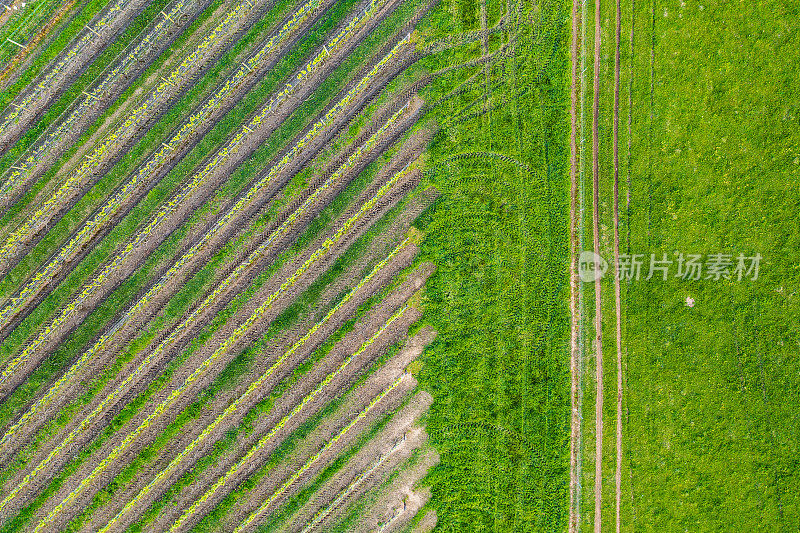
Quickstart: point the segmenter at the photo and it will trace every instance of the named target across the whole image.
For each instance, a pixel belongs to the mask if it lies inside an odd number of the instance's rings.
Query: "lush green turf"
[[[567,112],[568,94],[565,9],[561,2],[544,2],[532,12],[528,4],[518,6],[522,11],[511,16],[514,39],[505,58],[494,63],[487,78],[482,71],[466,92],[449,99],[431,112],[443,126],[427,155],[430,180],[443,192],[440,201],[418,222],[427,235],[422,254],[439,268],[428,284],[425,320],[440,332],[437,341],[424,357],[419,383],[436,398],[426,424],[433,443],[441,455],[441,464],[428,476],[434,493],[429,505],[438,512],[440,531],[562,531],[566,528],[567,451],[569,399],[566,343],[568,332],[566,268],[567,250]],[[443,2],[421,28],[430,37],[480,27],[480,2],[458,3],[458,10]],[[480,56],[481,42],[431,57],[425,64],[432,70]],[[479,67],[454,72],[436,80],[426,96],[433,103],[478,71]],[[493,26],[506,8],[502,3],[488,3],[488,27]],[[489,41],[490,52],[509,39],[495,35]],[[500,104],[499,108],[483,114],[482,103]],[[478,156],[453,160],[454,154],[480,152]],[[514,159],[507,161],[491,155],[500,154]]]
[[[796,2],[769,1],[754,3],[636,3],[633,57],[630,53],[631,2],[623,2],[621,146],[622,248],[645,255],[643,277],[648,274],[650,254],[702,254],[704,262],[714,253],[737,255],[763,255],[758,279],[676,280],[677,264],[672,264],[669,277],[623,283],[623,333],[626,362],[622,518],[626,531],[796,531],[800,528],[799,421],[800,365],[798,361],[800,310],[797,294],[800,278],[798,178],[800,174],[800,91],[796,82],[800,66],[796,51],[800,43]],[[611,133],[614,3],[602,4],[604,29],[601,98],[601,174],[603,255],[611,256]],[[613,528],[614,428],[616,381],[612,284],[608,275],[603,287],[606,386],[603,529]],[[589,528],[593,516],[594,394],[592,382],[587,380],[585,411],[584,527]],[[633,65],[631,158],[627,156],[629,66]],[[625,198],[628,179],[632,182],[629,216]],[[587,286],[587,301],[593,301],[591,287]]]

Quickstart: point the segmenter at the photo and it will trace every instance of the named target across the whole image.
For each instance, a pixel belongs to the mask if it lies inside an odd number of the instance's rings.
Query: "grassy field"
[[[800,33],[791,21],[799,14],[793,2],[758,3],[638,2],[622,2],[620,152],[621,253],[643,254],[642,279],[622,282],[624,381],[622,492],[621,522],[626,531],[795,531],[800,525],[799,479],[797,474],[799,385],[797,351],[800,318],[797,221],[800,214],[798,175],[800,93],[795,82],[800,63],[793,51],[800,43]],[[614,3],[604,2],[602,7],[601,120],[600,126],[601,256],[612,257],[612,197],[613,177]],[[606,387],[603,481],[603,530],[613,530],[614,514],[616,356],[612,275],[606,275],[603,285],[604,344]],[[586,382],[582,529],[590,529],[593,520],[594,446],[594,384]],[[677,278],[679,253],[701,255],[704,269],[699,280]],[[740,256],[762,256],[757,280],[752,273],[739,280],[735,270]],[[729,255],[731,279],[718,278],[708,269],[712,254]],[[666,282],[659,271],[647,281],[652,253],[660,260],[665,252],[672,261]],[[588,2],[587,83],[591,88],[593,4]],[[588,158],[591,89],[585,96]],[[586,159],[583,169],[590,188],[591,167]],[[594,375],[591,353],[584,376]],[[587,303],[592,300],[592,286],[585,285]],[[589,217],[584,241],[590,243]]]

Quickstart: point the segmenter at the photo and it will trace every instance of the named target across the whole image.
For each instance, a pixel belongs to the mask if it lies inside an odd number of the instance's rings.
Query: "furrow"
[[[145,30],[146,34],[132,43],[112,65],[108,67],[102,77],[86,90],[84,95],[76,100],[55,124],[51,125],[35,144],[24,153],[0,178],[0,212],[14,204],[29,188],[38,179],[61,158],[86,130],[149,66],[195,19],[213,0],[190,2],[186,0],[178,0],[165,10],[165,16],[160,17]],[[8,271],[13,263],[4,265],[0,262],[0,272]]]
[[[401,319],[411,308],[404,306],[392,315],[383,326],[340,364],[334,371],[330,373],[287,414],[276,424],[221,477],[171,525],[169,532],[184,531],[190,528],[228,493],[252,473],[277,444],[281,430],[302,413],[307,418],[312,412],[303,412],[307,404],[312,411],[322,408],[321,402],[314,402],[316,398],[322,394],[335,379],[347,370],[349,366],[374,344],[394,322]]]
[[[150,221],[100,272],[56,317],[16,358],[7,365],[0,377],[0,387],[6,389],[15,387],[24,377],[45,355],[38,350],[44,343],[54,344],[52,337],[57,331],[63,335],[90,312],[89,300],[96,301],[111,290],[107,285],[117,285],[120,275],[116,268],[135,267],[144,249],[148,250],[165,237],[161,222],[167,224],[176,218],[183,219],[192,211],[204,186],[208,180],[213,178],[213,171],[218,170],[217,181],[229,156],[236,155],[235,164],[241,162],[246,154],[237,153],[248,134],[250,127],[246,126],[231,139],[229,143],[210,159],[203,169],[192,178],[181,191],[162,207]],[[275,175],[288,165],[297,154],[309,151],[305,146],[326,133],[328,123],[343,120],[341,116],[351,103],[358,103],[384,65],[392,61],[405,47],[407,38],[398,44],[385,56],[333,107],[305,135],[272,169],[269,174],[259,180],[221,217],[213,225],[187,254],[182,257],[171,270],[178,270],[214,237],[233,221],[247,208],[252,208],[253,200],[258,199],[262,189],[271,185]],[[273,106],[268,104],[263,110],[249,121],[257,134]],[[12,375],[14,380],[7,384]]]
[[[146,6],[151,0],[118,0],[93,20],[56,63],[52,64],[47,71],[29,86],[0,116],[0,154],[4,154],[48,107],[106,47]]]
[[[138,435],[145,431],[152,422],[162,414],[174,414],[166,408],[177,402],[185,391],[213,373],[211,371],[221,371],[217,364],[227,353],[229,348],[243,338],[253,324],[262,318],[279,298],[285,300],[298,289],[297,284],[301,281],[300,287],[316,278],[315,271],[311,268],[321,264],[326,264],[343,252],[340,248],[347,244],[352,229],[364,230],[357,225],[385,198],[391,198],[390,190],[397,184],[404,173],[398,173],[361,207],[356,214],[345,221],[332,236],[328,237],[317,250],[262,303],[233,333],[227,335],[216,351],[198,366],[196,370],[153,411],[144,422],[119,445],[94,471],[81,482],[78,488],[65,497],[63,502],[54,508],[42,524],[47,524],[66,505],[70,504],[82,493],[91,486],[93,481],[101,474],[110,463],[134,442]],[[77,430],[73,432],[52,451],[46,460],[38,465],[25,479],[22,484],[13,489],[0,505],[0,510],[10,503],[30,481],[50,469],[50,463],[85,430],[89,427],[91,420],[85,419]],[[138,376],[136,372],[130,376],[94,412],[95,417],[113,400],[125,394],[128,383]],[[140,373],[147,369],[144,363],[136,370]],[[168,339],[160,345],[161,350],[168,343]],[[153,355],[157,356],[158,347]]]
[[[322,468],[331,462],[337,456],[337,449],[346,446],[365,429],[365,419],[387,401],[387,396],[402,386],[405,393],[416,387],[416,380],[407,373],[398,378],[378,395],[354,418],[337,434],[327,441],[324,446],[296,471],[253,512],[240,524],[234,529],[234,533],[239,533],[252,530],[260,524],[268,513],[272,511],[296,490],[296,486],[300,484],[306,479],[315,475]]]
[[[148,468],[147,472],[140,472],[123,495],[115,495],[114,501],[93,516],[89,529],[96,531],[111,521],[118,530],[125,529],[136,511],[141,513],[148,507],[185,472],[193,467],[197,460],[206,454],[227,431],[239,425],[243,417],[272,391],[276,385],[305,360],[334,332],[355,314],[359,306],[388,283],[399,271],[408,266],[418,250],[411,242],[411,238],[407,238],[373,268],[367,276],[363,278],[318,322],[310,328],[302,328],[304,334],[293,343],[283,342],[264,352],[270,356],[253,365],[257,378],[228,393],[221,391],[215,394],[211,411],[181,433],[178,438],[163,450],[162,459]],[[258,376],[261,368],[268,368],[266,372]],[[274,359],[274,353],[283,353],[279,358]],[[202,428],[198,436],[192,437]]]
[[[138,107],[129,113],[118,127],[95,146],[93,150],[82,159],[77,167],[62,177],[62,181],[49,197],[38,203],[33,211],[27,213],[18,226],[6,236],[0,249],[0,262],[7,262],[10,258],[14,258],[42,236],[48,225],[53,224],[64,212],[87,192],[89,186],[101,177],[172,103],[199,79],[200,75],[221,55],[227,46],[260,18],[261,13],[273,0],[261,0],[252,4],[245,1],[234,7],[212,31],[208,33],[201,43],[147,95]]]
[[[261,264],[273,257],[275,252],[269,253],[270,246],[276,250],[304,226],[361,170],[368,160],[377,155],[379,141],[387,135],[389,129],[396,126],[399,130],[407,128],[413,120],[413,116],[404,119],[402,109],[393,114],[380,128],[375,129],[369,137],[353,151],[345,161],[308,195],[301,197],[303,201],[288,207],[286,216],[281,217],[284,222],[261,241],[262,247],[252,249],[249,259],[242,258],[241,266],[214,285],[218,301],[212,309],[207,306],[208,316],[227,303],[235,292],[235,288],[253,276],[247,272],[258,272]],[[3,458],[16,447],[51,416],[72,397],[67,387],[77,379],[88,379],[84,373],[101,367],[106,359],[116,351],[98,342],[90,351],[86,353],[25,413],[21,419],[6,431],[1,441]],[[165,292],[172,293],[171,288],[161,284],[157,289],[159,297],[156,305],[165,300]],[[192,331],[198,331],[196,326],[186,337],[191,338]],[[113,330],[105,336],[110,340]],[[390,138],[380,142],[391,142]]]

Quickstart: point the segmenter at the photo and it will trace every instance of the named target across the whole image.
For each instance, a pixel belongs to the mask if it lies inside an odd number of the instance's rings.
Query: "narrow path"
[[[580,498],[578,487],[578,466],[580,419],[580,411],[578,397],[578,330],[580,322],[578,304],[578,277],[577,266],[578,250],[576,217],[577,213],[578,190],[576,174],[577,166],[577,143],[576,139],[577,117],[577,75],[578,29],[580,23],[579,6],[580,0],[573,0],[572,11],[571,77],[571,100],[570,115],[571,119],[570,142],[570,191],[571,195],[570,212],[570,302],[571,324],[570,352],[571,397],[570,479],[569,533],[578,533],[579,507],[577,503]]]
[[[595,506],[594,527],[595,533],[602,533],[602,450],[603,428],[603,371],[602,336],[602,309],[601,278],[597,277],[595,281],[595,324],[596,346],[596,419],[595,428],[596,432],[595,469]],[[600,86],[601,34],[601,11],[600,0],[596,0],[595,7],[594,72],[594,84],[592,138],[593,190],[593,241],[594,253],[598,256],[600,251],[599,234],[599,108]]]
[[[620,61],[621,21],[621,0],[616,0],[615,62],[613,125],[613,157],[614,173],[613,202],[614,260],[614,278],[616,329],[617,369],[617,399],[616,422],[616,459],[615,488],[616,532],[620,533],[621,523],[620,513],[621,501],[622,433],[622,403],[623,395],[622,388],[623,384],[622,361],[621,300],[619,263],[619,250],[620,246],[619,231],[619,152],[618,148],[619,134]]]

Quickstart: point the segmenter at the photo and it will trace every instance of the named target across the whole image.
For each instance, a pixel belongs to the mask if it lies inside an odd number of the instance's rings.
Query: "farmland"
[[[584,283],[575,277],[574,397],[577,408],[572,424],[574,447],[570,531],[793,531],[800,523],[797,468],[798,344],[797,258],[798,172],[797,85],[788,80],[798,71],[797,46],[800,34],[790,20],[797,15],[797,6],[789,2],[708,5],[695,2],[577,2],[570,6],[574,31],[572,84],[574,158],[573,251],[598,251],[610,268],[599,283]],[[619,254],[619,282],[615,284],[614,255]]]
[[[537,159],[538,140],[528,139],[507,151],[484,139],[511,134],[537,108],[536,119],[558,125],[561,88],[540,93],[526,81],[547,72],[552,84],[565,66],[557,47],[566,30],[557,5],[538,15],[522,4],[452,6],[430,0],[152,0],[119,0],[61,4],[41,0],[8,12],[0,26],[7,37],[0,97],[0,491],[0,531],[282,531],[462,528],[476,502],[512,489],[521,499],[477,523],[526,523],[519,510],[544,497],[547,507],[529,511],[542,521],[563,522],[564,475],[563,427],[530,417],[534,407],[566,413],[565,369],[558,357],[566,331],[561,262],[566,255],[557,162],[564,160],[564,145],[555,134],[545,159]],[[513,195],[531,218],[503,218],[513,242],[501,254],[527,263],[520,239],[537,235],[535,268],[529,274],[498,269],[549,295],[514,320],[532,320],[524,332],[508,321],[508,342],[517,343],[502,364],[520,365],[532,376],[546,367],[546,407],[519,382],[505,402],[525,404],[492,423],[448,398],[468,399],[465,388],[494,397],[492,379],[475,389],[469,372],[486,373],[493,360],[465,357],[467,316],[448,324],[449,288],[475,260],[466,241],[476,222],[473,195]],[[517,477],[508,466],[542,448],[538,438],[508,443],[504,438],[541,429],[549,452],[525,464],[528,472]],[[486,320],[510,312],[498,278]],[[500,188],[486,187],[473,177],[492,171],[505,180]],[[480,484],[489,471],[503,472],[502,488]],[[525,485],[535,471],[541,477],[536,494]],[[476,124],[485,132],[480,140],[463,136]],[[523,20],[540,19],[535,37]],[[480,25],[466,10],[481,12]]]
[[[797,4],[780,0],[756,3],[434,0],[37,0],[0,5],[0,291],[0,532],[381,531],[797,531],[800,526],[798,233],[800,153]]]

